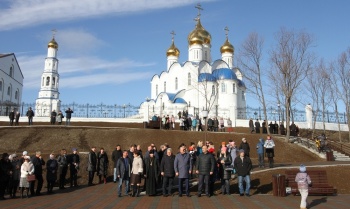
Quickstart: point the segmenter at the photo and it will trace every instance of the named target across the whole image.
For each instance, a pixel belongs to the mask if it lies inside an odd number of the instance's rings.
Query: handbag
[[[225,171],[233,171],[234,169],[233,170],[233,165],[228,165],[226,166],[225,167]]]
[[[34,174],[30,175],[28,173],[27,178],[28,183],[29,182],[37,180],[36,179]]]

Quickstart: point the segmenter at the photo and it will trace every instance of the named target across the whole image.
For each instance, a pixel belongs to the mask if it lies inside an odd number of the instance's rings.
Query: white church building
[[[221,57],[216,59],[212,58],[211,53],[212,48],[211,43],[212,38],[209,32],[205,30],[201,23],[200,13],[196,19],[196,25],[192,32],[188,34],[188,60],[181,64],[179,60],[180,50],[176,47],[173,36],[171,45],[166,52],[167,62],[167,69],[158,75],[154,75],[151,80],[151,97],[141,104],[139,112],[143,117],[145,121],[154,115],[172,115],[177,116],[178,112],[187,110],[189,115],[202,117],[203,110],[208,111],[208,117],[220,117],[234,121],[237,116],[237,108],[243,109],[247,106],[245,97],[246,87],[242,80],[243,76],[239,68],[235,67],[233,62],[234,54],[234,47],[230,42],[228,36],[228,30],[226,27],[226,40],[223,40],[223,45],[220,47]]]
[[[35,109],[35,116],[49,116],[54,109],[57,113],[60,110],[61,102],[59,99],[59,83],[58,64],[59,62],[57,58],[58,45],[53,35],[52,40],[48,44],[48,49],[47,56],[45,60],[44,71],[41,77],[41,85],[38,97],[36,100]]]

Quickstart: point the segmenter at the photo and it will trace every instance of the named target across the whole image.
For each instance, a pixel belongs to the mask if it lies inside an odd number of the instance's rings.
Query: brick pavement
[[[170,197],[157,196],[153,197],[144,196],[138,197],[130,197],[126,196],[119,198],[116,191],[117,184],[109,183],[90,187],[82,186],[76,189],[55,190],[56,194],[48,195],[44,194],[41,196],[21,199],[19,198],[0,201],[0,209],[27,208],[52,208],[80,208],[84,209],[91,208],[124,208],[128,209],[135,208],[141,209],[145,208],[150,209],[179,208],[183,209],[218,208],[226,209],[227,208],[254,209],[290,209],[299,208],[300,196],[275,197],[270,195],[254,195],[250,197],[241,197],[235,194],[229,196],[220,195],[214,196],[209,198],[205,196],[198,198],[193,192],[191,197],[178,197],[177,195]],[[311,208],[319,209],[334,208],[342,209],[349,208],[350,202],[350,195],[339,195],[335,196],[312,196],[308,198],[308,202],[311,203]]]

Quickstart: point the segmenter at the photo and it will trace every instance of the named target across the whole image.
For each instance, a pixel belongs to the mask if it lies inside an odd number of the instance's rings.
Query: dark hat
[[[72,151],[77,151],[77,148],[72,148]]]
[[[154,154],[154,150],[150,150],[149,153],[150,154]]]

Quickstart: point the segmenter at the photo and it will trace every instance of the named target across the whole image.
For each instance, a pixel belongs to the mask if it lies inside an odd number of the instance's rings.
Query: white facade
[[[23,84],[23,80],[24,78],[14,53],[9,54],[0,54],[0,115],[4,115],[7,116],[9,112],[10,112],[12,108],[16,111],[19,107],[21,103]]]
[[[178,60],[180,52],[175,46],[174,39],[167,53],[167,70],[158,75],[154,75],[151,81],[151,96],[150,100],[142,103],[139,111],[145,121],[153,115],[172,115],[176,116],[179,111],[187,110],[190,115],[197,116],[201,116],[202,110],[209,110],[209,117],[218,117],[229,118],[234,121],[237,116],[237,108],[246,108],[246,103],[245,96],[246,88],[242,80],[242,74],[238,68],[233,65],[234,48],[230,43],[226,33],[226,40],[220,49],[222,56],[212,62],[211,49],[211,36],[202,26],[199,17],[195,29],[188,35],[188,61],[181,64]]]
[[[45,60],[44,71],[41,77],[41,85],[38,98],[37,97],[35,111],[36,116],[49,116],[54,109],[57,113],[60,110],[61,102],[59,99],[59,83],[58,64],[59,62],[57,58],[58,45],[54,38],[48,43],[48,51],[47,56]]]

